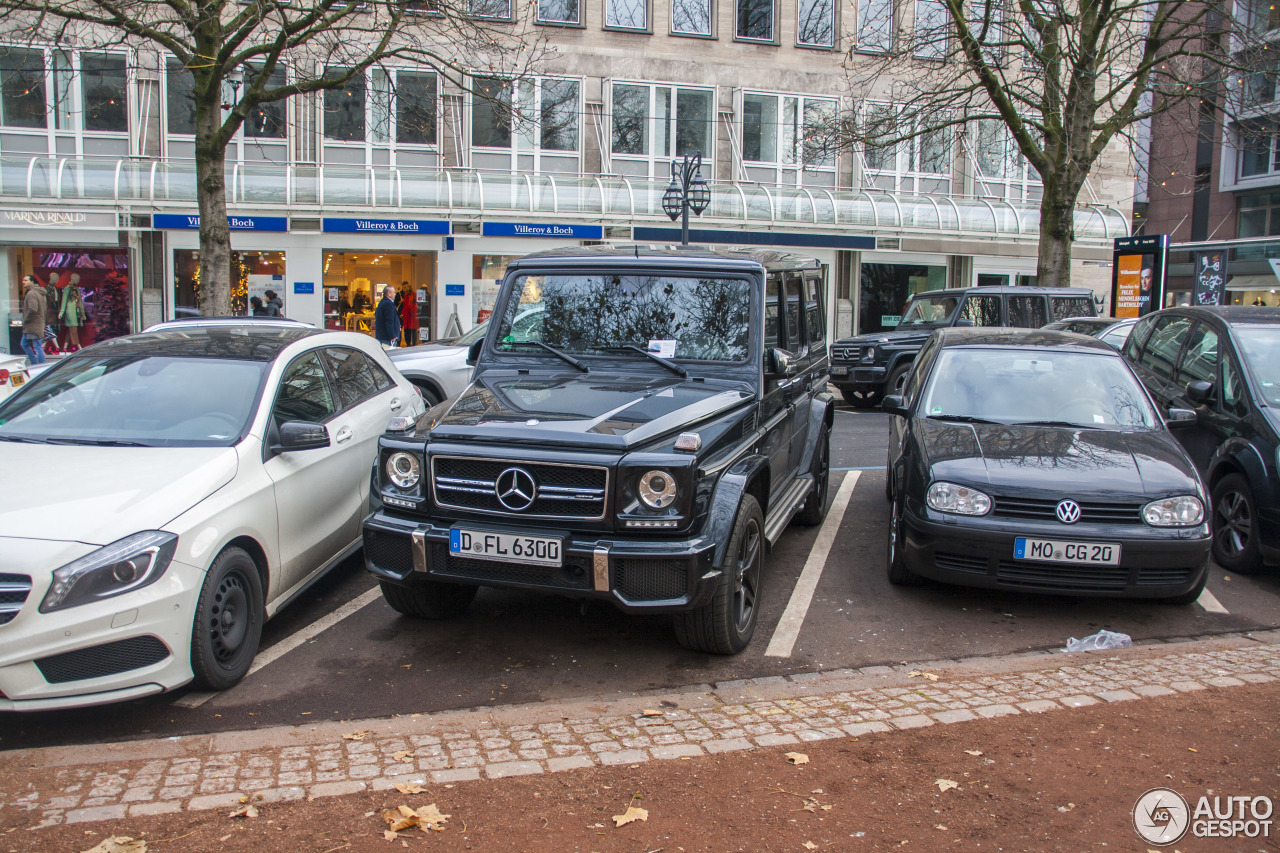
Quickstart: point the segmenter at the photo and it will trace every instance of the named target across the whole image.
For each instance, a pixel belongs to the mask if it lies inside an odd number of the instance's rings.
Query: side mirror
[[[956,320],[955,325],[957,327],[972,327],[975,325],[973,320],[968,318],[960,318]]]
[[[1170,408],[1167,413],[1166,424],[1171,428],[1176,428],[1180,426],[1187,426],[1197,422],[1198,416],[1195,410],[1180,408]]]
[[[330,446],[330,437],[326,427],[322,424],[299,421],[289,421],[280,425],[278,432],[278,441],[271,446],[272,453],[283,453],[324,448]]]
[[[793,355],[786,350],[777,347],[766,350],[765,354],[766,364],[766,373],[770,378],[779,379],[788,379],[795,376],[799,371],[799,367]]]
[[[483,337],[473,342],[469,347],[465,364],[473,366],[477,363],[483,344]]]
[[[1202,380],[1196,380],[1187,384],[1186,389],[1187,398],[1195,405],[1207,405],[1213,403],[1214,387],[1213,383]]]
[[[906,404],[904,396],[899,395],[888,395],[883,398],[882,405],[882,410],[889,414],[905,417],[909,415],[909,410]]]

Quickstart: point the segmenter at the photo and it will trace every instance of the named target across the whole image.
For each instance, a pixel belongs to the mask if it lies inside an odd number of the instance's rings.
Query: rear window
[[[1051,296],[1050,300],[1053,320],[1055,321],[1073,317],[1092,316],[1096,314],[1094,302],[1090,296]]]
[[[1042,295],[1013,295],[1008,297],[1008,325],[1013,327],[1038,329],[1045,325],[1048,321],[1045,315],[1045,301]]]

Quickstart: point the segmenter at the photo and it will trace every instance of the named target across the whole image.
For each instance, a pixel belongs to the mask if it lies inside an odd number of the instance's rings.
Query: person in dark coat
[[[283,302],[275,291],[269,289],[264,292],[265,300],[264,307],[266,310],[266,316],[277,317],[283,317]]]
[[[396,292],[394,286],[388,285],[384,290],[375,312],[374,337],[386,348],[392,348],[398,345],[402,328],[400,316],[396,309],[394,297]]]

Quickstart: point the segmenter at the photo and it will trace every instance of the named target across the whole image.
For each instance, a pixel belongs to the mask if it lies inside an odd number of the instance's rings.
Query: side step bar
[[[801,508],[814,483],[813,474],[806,474],[795,481],[774,503],[765,522],[765,537],[770,545],[774,544],[793,517]]]

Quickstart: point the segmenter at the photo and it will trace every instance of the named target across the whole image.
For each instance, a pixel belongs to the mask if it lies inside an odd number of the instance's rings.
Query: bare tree
[[[956,132],[976,177],[1000,177],[1005,167],[1024,163],[1038,175],[1043,188],[1040,204],[1038,282],[1049,287],[1070,285],[1075,210],[1090,173],[1110,147],[1115,156],[1130,157],[1131,134],[1151,116],[1198,99],[1217,97],[1217,83],[1230,63],[1222,47],[1224,6],[1217,0],[914,0],[908,20],[869,16],[845,62],[856,102],[871,104],[854,115],[844,115],[832,136],[855,145],[873,159],[907,142],[936,150],[939,138]],[[889,0],[870,0],[865,7],[894,6]]]
[[[546,41],[533,33],[511,0],[331,0],[0,0],[0,40],[13,44],[153,47],[172,57],[189,77],[189,93],[194,109],[196,192],[200,217],[200,311],[209,316],[230,314],[233,274],[226,196],[226,151],[241,126],[268,103],[347,87],[376,65],[426,65],[465,88],[472,73],[520,77],[547,54]]]

